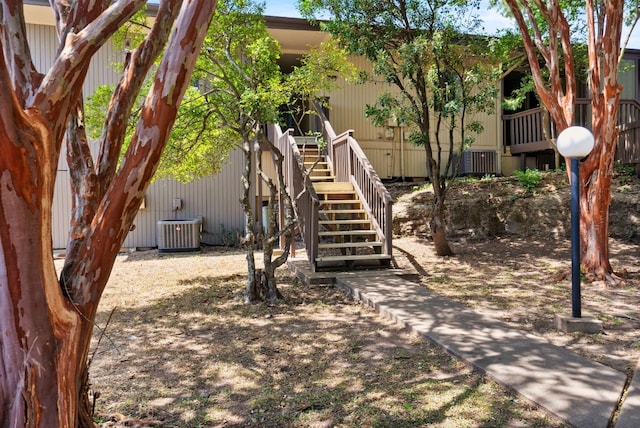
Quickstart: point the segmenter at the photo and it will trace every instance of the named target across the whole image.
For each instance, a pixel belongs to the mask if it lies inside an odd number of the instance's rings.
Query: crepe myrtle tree
[[[282,87],[282,78],[277,62],[280,51],[278,43],[268,34],[263,15],[263,6],[246,0],[226,0],[219,3],[197,64],[196,75],[201,83],[201,90],[204,96],[206,114],[213,126],[222,131],[218,138],[209,143],[217,144],[221,139],[231,141],[244,152],[243,193],[240,201],[245,213],[245,235],[242,241],[246,251],[248,273],[245,291],[245,302],[252,303],[262,300],[275,300],[281,297],[276,281],[275,270],[287,261],[290,249],[290,239],[295,222],[291,198],[288,194],[282,178],[282,154],[265,136],[264,125],[271,122],[277,122],[279,106],[287,102],[288,94]],[[255,223],[256,187],[264,184],[268,190],[267,228],[262,235],[257,232]],[[262,163],[262,150],[271,153],[276,173],[274,177],[268,175]],[[277,230],[275,207],[279,195],[286,224],[282,230]],[[258,269],[255,259],[256,240],[261,242],[264,255],[264,269]],[[285,247],[282,254],[274,259],[273,250],[281,235],[285,236]]]
[[[93,427],[88,389],[88,354],[97,307],[119,250],[132,223],[168,139],[182,96],[188,86],[199,51],[216,4],[216,0],[160,0],[154,22],[145,38],[129,52],[104,124],[100,150],[96,163],[91,159],[83,124],[82,88],[91,58],[132,15],[145,6],[146,0],[102,0],[50,1],[60,42],[52,64],[47,70],[37,70],[33,63],[22,1],[1,0],[2,18],[0,29],[0,189],[0,427]],[[63,142],[66,142],[73,200],[67,252],[63,270],[58,278],[53,261],[51,209],[57,168]],[[131,107],[138,96],[141,83],[156,57],[163,53],[127,151],[119,163],[119,156]]]
[[[221,169],[230,149],[242,148],[245,158],[242,204],[246,215],[246,233],[242,240],[247,250],[248,276],[245,299],[249,303],[280,298],[274,271],[287,260],[290,249],[289,243],[295,219],[291,198],[287,193],[282,168],[282,155],[263,133],[265,123],[278,122],[280,114],[291,106],[294,99],[313,99],[318,92],[335,88],[335,77],[348,76],[353,67],[346,59],[345,53],[331,41],[310,48],[290,74],[283,74],[278,65],[280,50],[279,43],[268,34],[263,13],[264,5],[245,0],[219,1],[194,72],[194,78],[198,85],[187,90],[156,175],[186,181],[216,173]],[[90,97],[88,123],[95,129],[94,117],[107,110],[107,101],[113,92],[113,87],[102,86]],[[146,22],[143,16],[138,16],[116,35],[122,49],[143,35]],[[264,184],[267,197],[267,227],[262,230],[255,224],[255,188]],[[276,203],[282,202],[286,227],[278,230]],[[255,260],[255,252],[260,245],[263,252],[265,269],[258,269]],[[284,253],[274,258],[274,247],[279,240],[285,241]],[[271,155],[272,169],[263,164],[263,152]],[[140,113],[140,107],[134,109],[129,122],[134,124]],[[265,173],[275,170],[275,175]]]
[[[574,124],[578,73],[585,74],[591,96],[591,126],[595,141],[594,149],[582,165],[579,178],[583,189],[580,193],[580,208],[581,260],[584,270],[590,278],[604,280],[612,284],[619,284],[621,280],[614,272],[610,262],[608,245],[609,227],[609,208],[611,201],[611,186],[616,148],[618,141],[618,112],[622,86],[618,79],[619,66],[628,38],[621,42],[624,21],[633,28],[636,24],[640,15],[636,2],[626,2],[622,0],[607,0],[599,3],[592,0],[564,2],[557,1],[543,2],[536,0],[504,0],[520,32],[531,71],[531,76],[539,98],[554,122],[558,133]],[[588,65],[584,73],[581,68],[576,66],[576,47],[587,46]],[[579,32],[574,31],[577,25]]]
[[[473,1],[423,0],[395,0],[387,2],[372,2],[364,0],[301,0],[300,5],[306,17],[330,16],[323,27],[336,37],[349,54],[364,56],[372,65],[371,79],[390,84],[396,90],[382,94],[376,104],[367,106],[365,113],[377,124],[384,124],[393,116],[407,125],[411,142],[425,148],[427,174],[433,185],[434,197],[429,225],[437,255],[445,256],[454,254],[446,236],[445,203],[447,191],[447,177],[455,174],[454,158],[473,143],[474,136],[483,131],[481,123],[473,118],[476,113],[493,111],[497,92],[497,67],[490,57],[490,42],[487,38],[467,35],[475,32],[479,23],[474,11],[478,4]]]
[[[265,124],[277,123],[283,106],[291,105],[291,100],[300,96],[310,99],[316,94],[335,86],[333,77],[346,75],[350,69],[344,52],[331,42],[312,49],[301,60],[301,65],[285,76],[278,64],[280,49],[278,42],[269,35],[263,15],[263,5],[244,0],[229,0],[220,2],[198,63],[197,74],[203,83],[211,115],[228,136],[233,135],[244,152],[245,166],[242,179],[244,191],[241,201],[245,211],[246,231],[244,242],[247,251],[248,275],[245,291],[245,301],[250,303],[262,300],[275,300],[281,297],[275,275],[276,269],[285,263],[290,253],[292,235],[296,220],[293,204],[297,195],[289,195],[284,179],[283,154],[264,134]],[[256,227],[254,214],[256,187],[265,185],[267,194],[266,227],[261,231]],[[257,269],[254,254],[257,244],[262,246],[264,269]],[[284,217],[284,227],[278,230],[276,202]],[[274,249],[279,240],[285,243],[281,254],[274,258]],[[263,165],[267,158],[273,168]],[[276,173],[267,174],[270,169]]]

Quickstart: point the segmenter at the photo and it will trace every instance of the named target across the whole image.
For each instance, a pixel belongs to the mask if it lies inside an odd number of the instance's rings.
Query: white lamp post
[[[571,272],[572,276],[572,316],[575,318],[581,318],[580,278],[580,190],[579,168],[580,159],[585,157],[592,151],[594,144],[594,138],[592,134],[588,129],[578,126],[571,126],[560,133],[557,138],[557,147],[560,154],[571,161],[571,224],[572,268]]]

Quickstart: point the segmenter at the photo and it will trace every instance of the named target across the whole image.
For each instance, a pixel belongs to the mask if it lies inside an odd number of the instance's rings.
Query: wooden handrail
[[[337,136],[334,130],[320,105],[316,103],[316,111],[323,124],[323,137],[327,143],[327,157],[332,167],[337,181],[352,182],[365,207],[371,214],[374,226],[382,240],[384,253],[388,255],[392,255],[392,198],[363,151],[353,136],[353,130],[347,130]]]
[[[298,220],[298,225],[306,250],[309,261],[313,264],[318,254],[319,210],[320,202],[312,183],[304,168],[304,160],[300,153],[294,138],[292,130],[282,131],[279,125],[270,124],[268,128],[269,138],[284,156],[283,171],[288,191],[291,197]]]
[[[348,130],[337,136],[321,108],[317,108],[320,119],[323,123],[323,138],[327,142],[326,153],[327,161],[332,169],[337,181],[351,182],[359,196],[365,208],[371,215],[373,226],[382,240],[384,254],[391,255],[392,251],[392,198],[357,142],[352,135],[354,131]],[[291,130],[283,132],[278,125],[269,125],[268,130],[269,138],[284,155],[284,172],[288,190],[294,202],[300,230],[307,252],[307,257],[313,266],[318,253],[319,211],[320,201],[304,166],[304,160],[299,151]]]

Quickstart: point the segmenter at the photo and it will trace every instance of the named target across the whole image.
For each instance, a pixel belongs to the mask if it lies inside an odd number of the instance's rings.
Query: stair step
[[[320,206],[326,205],[341,204],[361,204],[361,201],[358,199],[326,199],[320,201]]]
[[[333,176],[317,176],[311,175],[310,178],[312,182],[322,182],[326,180],[330,180],[331,181],[335,180],[335,177]]]
[[[335,200],[340,200],[338,199],[330,199],[337,197],[335,196],[353,199],[357,198],[355,191],[346,191],[324,192],[317,192],[316,190],[316,194],[324,201]],[[318,182],[313,184],[320,184],[325,184],[329,182]],[[326,198],[321,198],[324,196]]]
[[[339,193],[354,193],[354,189],[352,184],[347,182],[332,182],[330,183],[314,183],[314,188],[317,194],[318,193],[332,194]]]
[[[333,209],[325,210],[327,209],[318,210],[320,214],[365,214],[367,210],[361,209]]]
[[[316,262],[332,262],[349,261],[353,261],[364,260],[362,261],[371,260],[390,260],[391,256],[384,254],[372,254],[370,255],[351,255],[329,256],[322,256],[316,258]]]
[[[355,230],[346,230],[326,231],[318,232],[318,236],[328,237],[335,236],[370,236],[378,234],[375,230],[371,229],[357,229]]]
[[[371,224],[371,220],[368,218],[364,219],[360,219],[338,220],[320,220],[319,223],[321,225],[336,225],[345,224],[343,225],[350,224]]]
[[[376,247],[381,247],[383,242],[377,241],[371,242],[357,242],[335,243],[322,243],[318,244],[318,249],[328,249],[349,248],[353,248]]]

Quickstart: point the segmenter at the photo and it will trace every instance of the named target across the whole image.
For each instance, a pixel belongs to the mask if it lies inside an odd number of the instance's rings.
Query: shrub
[[[539,185],[542,180],[542,174],[539,170],[535,169],[526,169],[526,171],[522,171],[518,170],[514,172],[514,173],[518,179],[519,184],[523,186],[527,191],[532,191]]]

